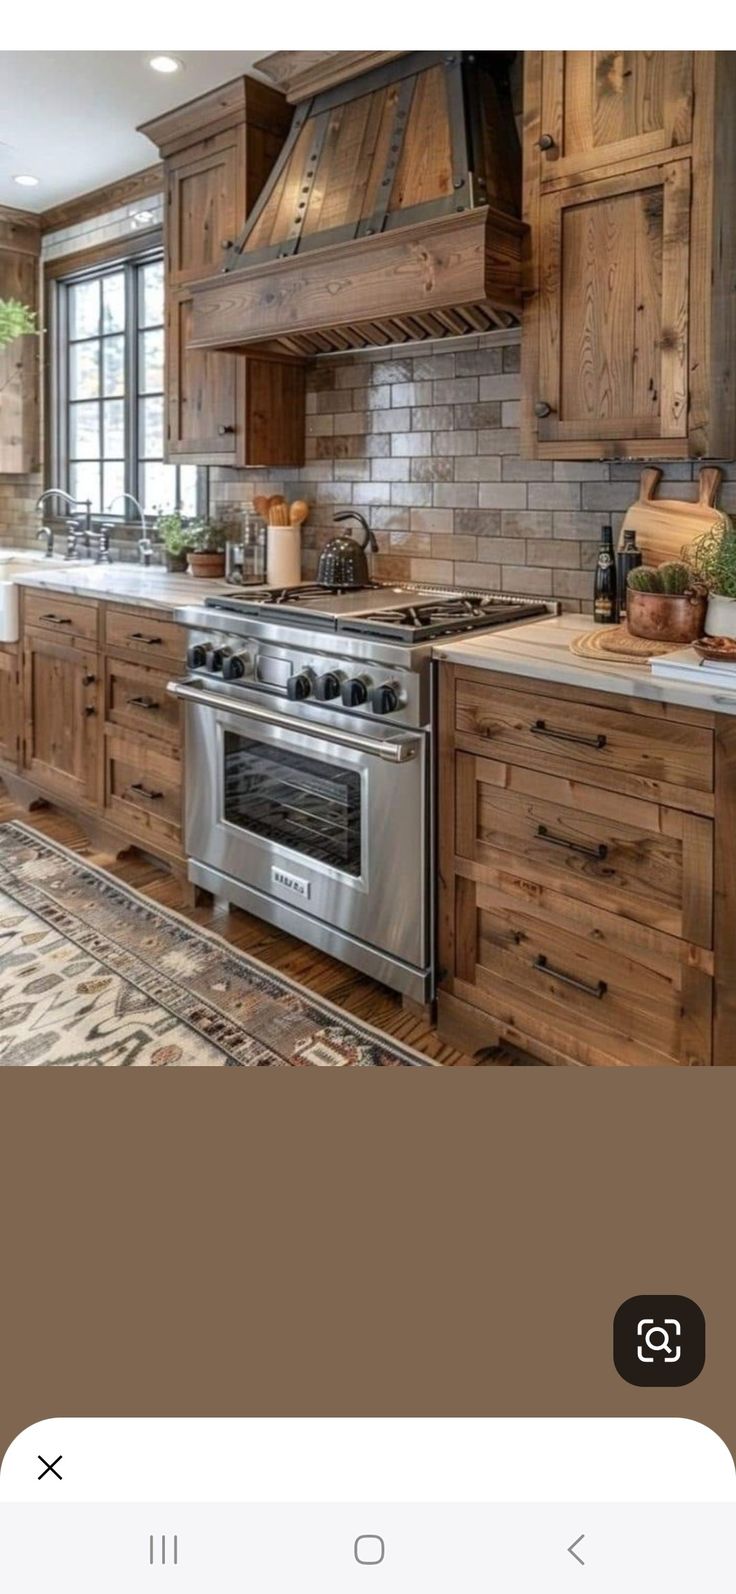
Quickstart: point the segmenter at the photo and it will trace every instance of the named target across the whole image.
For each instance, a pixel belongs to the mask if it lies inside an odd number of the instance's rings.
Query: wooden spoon
[[[255,495],[253,501],[255,510],[264,520],[268,520],[269,508],[269,499],[264,495]]]
[[[283,494],[275,494],[268,498],[267,500],[269,512],[276,506],[285,505],[286,501]]]
[[[309,506],[304,500],[296,500],[292,502],[289,511],[289,523],[292,525],[300,525],[306,520],[309,514]]]
[[[282,504],[272,504],[269,513],[269,522],[271,525],[285,527],[289,524],[287,507],[284,501]]]

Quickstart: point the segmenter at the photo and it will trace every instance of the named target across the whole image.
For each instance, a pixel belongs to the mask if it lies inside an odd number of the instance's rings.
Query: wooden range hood
[[[300,100],[283,151],[239,238],[228,247],[220,275],[194,286],[192,348],[257,348],[304,358],[315,354],[482,332],[517,321],[521,308],[521,257],[525,225],[519,220],[520,178],[519,146],[508,83],[508,54],[469,52],[419,52],[403,55]]]

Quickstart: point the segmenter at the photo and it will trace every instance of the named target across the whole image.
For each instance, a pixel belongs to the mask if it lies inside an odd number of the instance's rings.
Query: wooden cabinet
[[[180,706],[166,689],[172,674],[181,673],[186,645],[185,629],[155,609],[141,609],[25,589],[21,598],[21,680],[19,685],[17,650],[0,648],[0,761],[9,789],[25,801],[41,795],[69,809],[105,846],[120,850],[134,843],[167,861],[178,873],[187,870],[183,850],[183,739]],[[22,700],[22,726],[17,708]]]
[[[270,172],[291,123],[291,110],[282,95],[253,80],[242,78],[143,127],[164,157],[166,196],[166,328],[167,458],[175,462],[237,466],[289,466],[304,463],[304,370],[299,362],[242,353],[191,349],[192,296],[189,285],[220,273],[224,250],[235,241]]]
[[[725,904],[733,877],[733,778],[729,749],[736,740],[736,722],[727,717],[443,664],[440,674],[440,1032],[470,1054],[509,1040],[545,1063],[609,1066],[693,1066],[733,1062],[736,1031],[731,993],[736,967],[732,913]]]
[[[39,463],[39,338],[34,334],[26,334],[0,349],[0,475],[24,474],[35,470]],[[0,299],[15,299],[36,310],[39,302],[40,225],[38,218],[0,205]]]
[[[19,658],[18,649],[14,646],[3,644],[0,648],[0,764],[15,768],[18,762],[20,713],[19,692]]]
[[[682,51],[546,51],[541,54],[541,121],[539,134],[540,178],[543,188],[556,180],[585,180],[597,167],[624,160],[646,161],[664,152],[690,143],[692,136],[693,90],[693,53]]]
[[[100,773],[100,711],[101,703],[98,656],[68,642],[30,631],[25,635],[23,649],[23,748],[21,768],[25,776],[72,803],[95,804],[99,799]]]
[[[530,223],[522,348],[522,449],[527,456],[545,459],[730,457],[736,450],[736,309],[730,285],[736,265],[736,234],[731,197],[736,173],[736,56],[723,52],[529,52],[525,62],[525,219]]]

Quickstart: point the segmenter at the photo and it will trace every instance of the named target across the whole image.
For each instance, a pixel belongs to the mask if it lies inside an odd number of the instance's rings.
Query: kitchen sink
[[[43,553],[30,549],[1,549],[0,554],[0,643],[15,643],[19,637],[18,577],[30,571],[41,572],[69,565],[70,561],[65,560],[62,556],[47,558]]]

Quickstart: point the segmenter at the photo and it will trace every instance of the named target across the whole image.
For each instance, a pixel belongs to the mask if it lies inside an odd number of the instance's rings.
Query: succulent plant
[[[657,569],[643,565],[635,568],[628,573],[627,585],[630,590],[647,593],[655,593],[660,591]]]
[[[683,562],[672,561],[658,567],[638,566],[629,573],[627,584],[629,589],[644,593],[674,596],[681,596],[692,590],[695,584],[692,570]]]

